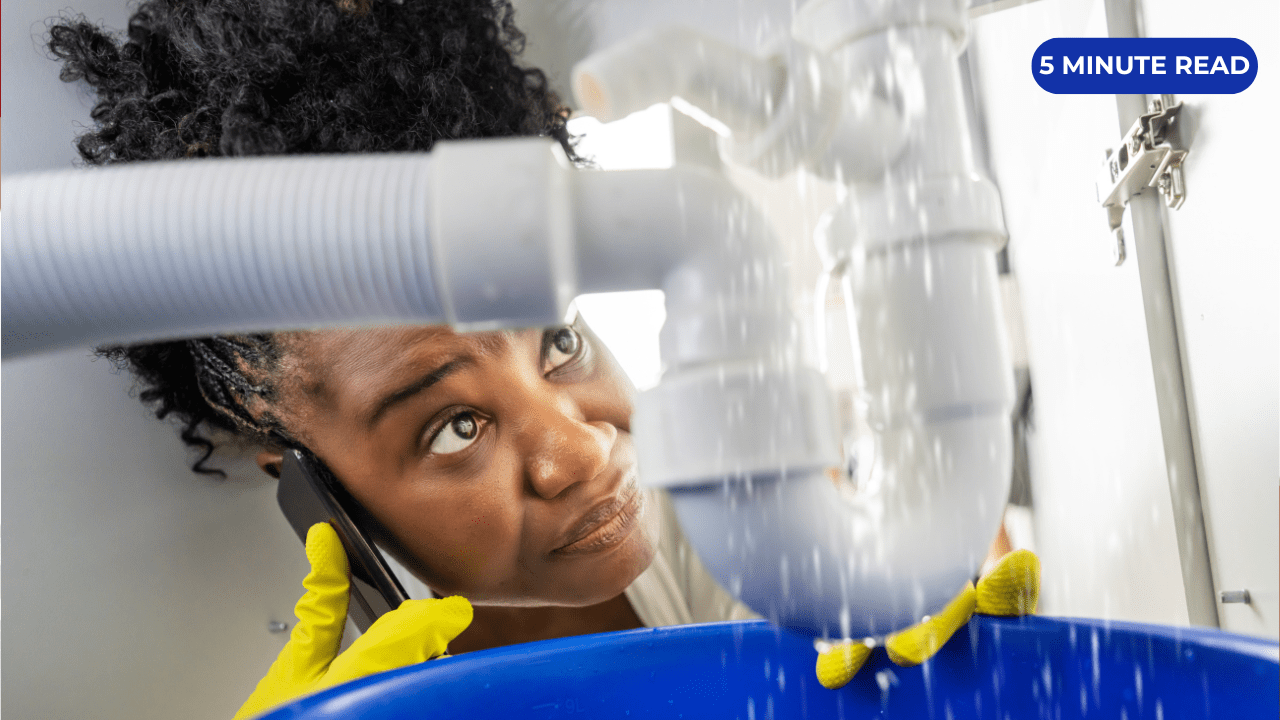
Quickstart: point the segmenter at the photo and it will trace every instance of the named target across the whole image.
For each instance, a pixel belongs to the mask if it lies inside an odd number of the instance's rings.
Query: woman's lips
[[[628,537],[636,526],[643,506],[643,497],[634,481],[623,488],[618,497],[591,511],[583,520],[573,535],[575,539],[553,551],[556,554],[584,554],[602,551],[619,545]]]

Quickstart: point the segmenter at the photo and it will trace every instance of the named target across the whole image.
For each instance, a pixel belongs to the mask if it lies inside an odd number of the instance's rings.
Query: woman
[[[196,472],[219,472],[205,465],[216,441],[234,437],[261,445],[260,467],[278,476],[282,449],[297,448],[314,454],[374,517],[391,551],[437,594],[465,596],[477,605],[471,627],[450,645],[454,652],[581,633],[746,616],[681,547],[673,516],[661,497],[639,492],[629,426],[633,388],[605,349],[581,323],[557,328],[463,335],[439,327],[318,331],[204,338],[102,350],[133,371],[158,417],[179,419],[184,442],[201,452]],[[83,19],[65,20],[51,28],[50,50],[64,63],[63,80],[87,82],[97,93],[93,129],[77,141],[81,156],[90,164],[219,156],[429,150],[438,139],[541,134],[556,138],[573,157],[563,109],[542,74],[514,62],[523,42],[506,1],[438,0],[150,0],[137,7],[123,44]]]

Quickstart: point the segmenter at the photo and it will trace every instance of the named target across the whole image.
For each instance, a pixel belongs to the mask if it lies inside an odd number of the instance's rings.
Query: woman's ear
[[[267,449],[257,453],[256,462],[262,471],[274,478],[279,479],[281,474],[281,469],[283,461],[283,455],[281,451],[274,449]]]

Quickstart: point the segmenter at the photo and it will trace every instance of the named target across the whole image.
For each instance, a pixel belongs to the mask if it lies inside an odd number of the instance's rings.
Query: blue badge
[[[1053,38],[1042,43],[1033,54],[1030,72],[1043,90],[1057,94],[1232,94],[1241,92],[1252,84],[1258,72],[1257,55],[1246,42],[1234,38]]]

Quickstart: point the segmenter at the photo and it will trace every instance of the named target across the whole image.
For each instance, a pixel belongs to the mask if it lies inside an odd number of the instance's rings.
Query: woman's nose
[[[529,442],[525,464],[528,481],[534,492],[546,499],[557,497],[576,483],[588,481],[607,470],[617,434],[617,427],[607,422],[589,422],[579,417],[569,408],[560,408],[555,411],[540,413],[529,419],[530,426],[527,430]]]

